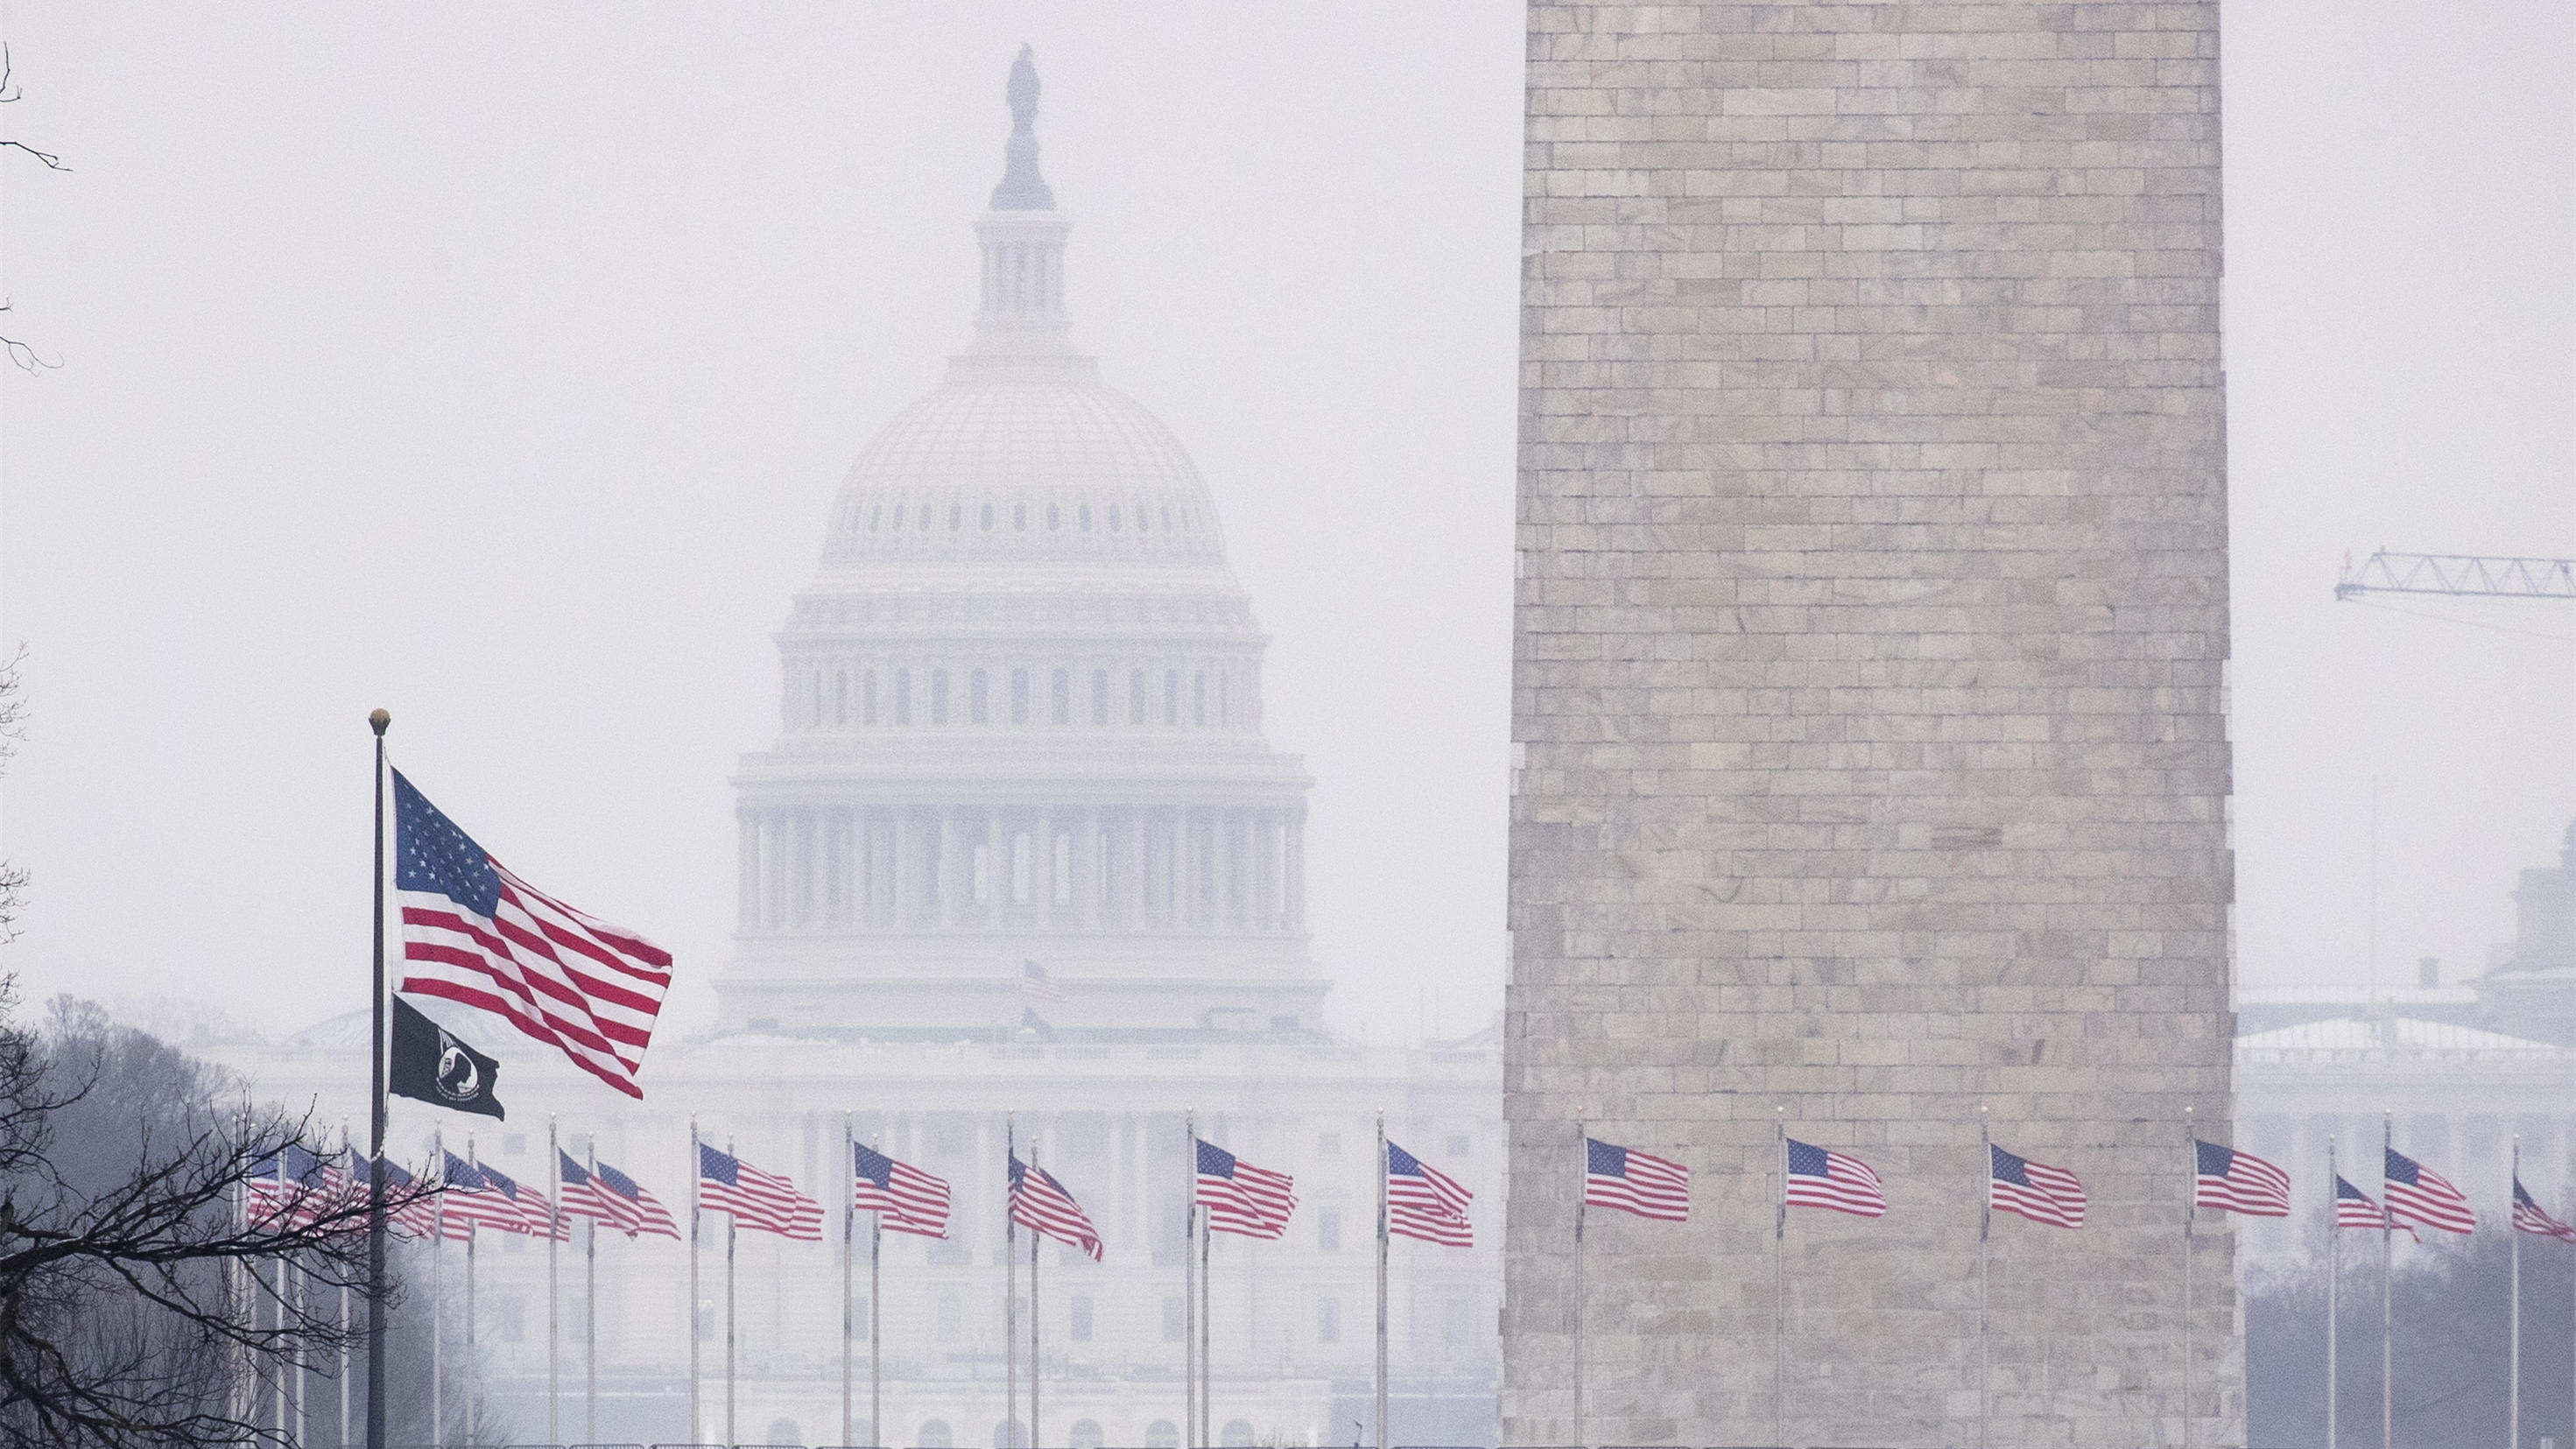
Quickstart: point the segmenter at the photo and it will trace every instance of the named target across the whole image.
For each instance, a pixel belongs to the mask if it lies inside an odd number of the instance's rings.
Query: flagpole
[[[881,1207],[871,1212],[871,1302],[870,1325],[871,1385],[871,1446],[882,1446],[886,1442],[883,1426],[881,1396],[881,1324],[883,1314],[881,1284],[882,1211]],[[872,1147],[881,1144],[881,1134],[872,1134]]]
[[[339,1404],[338,1445],[349,1445],[352,1415],[351,1355],[349,1333],[351,1321],[350,1287],[345,1280],[338,1286],[340,1343],[337,1379]],[[353,1143],[346,1116],[341,1121],[341,1145],[336,1158],[345,1171],[353,1155]]]
[[[433,1246],[433,1319],[431,1340],[431,1422],[433,1449],[444,1449],[443,1345],[444,1337],[444,1230],[446,1190],[445,1155],[443,1145],[443,1125],[433,1125],[432,1157],[440,1188],[435,1198]]]
[[[2337,1431],[2339,1400],[2339,1374],[2338,1370],[2340,1183],[2335,1137],[2330,1133],[2327,1144],[2330,1189],[2328,1206],[2327,1353],[2326,1449],[2340,1449]]]
[[[1005,1355],[1006,1411],[1002,1435],[1007,1449],[1021,1449],[1010,1442],[1019,1426],[1017,1414],[1018,1396],[1016,1251],[1016,1195],[1009,1177],[1009,1169],[1016,1159],[1015,1113],[1006,1110],[1005,1231],[1006,1302],[1005,1307]]]
[[[1212,1275],[1210,1261],[1213,1234],[1209,1210],[1203,1205],[1198,1207],[1199,1271],[1198,1285],[1200,1297],[1198,1324],[1200,1346],[1199,1441],[1207,1449],[1214,1449],[1212,1422],[1213,1376],[1212,1357]]]
[[[1376,1162],[1379,1181],[1376,1306],[1375,1402],[1377,1449],[1391,1449],[1388,1428],[1388,1270],[1389,1230],[1386,1176],[1388,1163],[1383,1108],[1379,1108],[1376,1121]]]
[[[559,1419],[559,1257],[557,1244],[560,1233],[560,1159],[557,1120],[550,1112],[548,1124],[548,1149],[546,1161],[549,1190],[547,1197],[548,1261],[548,1397],[548,1441],[560,1444]]]
[[[2383,1190],[2379,1200],[2382,1220],[2382,1449],[2393,1449],[2393,1363],[2392,1336],[2393,1214],[2388,1205],[2386,1170],[2387,1154],[2393,1150],[2393,1109],[2383,1109]]]
[[[1578,1104],[1576,1110],[1578,1176],[1574,1230],[1572,1317],[1573,1333],[1573,1443],[1580,1446],[1589,1442],[1585,1437],[1584,1354],[1584,1250],[1588,1189],[1588,1136],[1582,1104]]]
[[[1029,1425],[1028,1444],[1034,1449],[1043,1443],[1040,1431],[1041,1350],[1040,1337],[1041,1323],[1039,1273],[1040,1266],[1039,1247],[1043,1235],[1033,1228],[1029,1241],[1030,1299],[1029,1327],[1030,1361],[1029,1399],[1031,1411]],[[1030,1172],[1038,1172],[1038,1137],[1033,1133],[1031,1143]]]
[[[383,1185],[384,1144],[387,1126],[386,1060],[385,857],[384,807],[386,764],[384,737],[390,722],[390,713],[378,707],[367,717],[375,741],[373,787],[371,1136],[368,1211],[367,1442],[370,1449],[387,1449],[387,1435],[385,1338],[387,1326],[387,1238]]]
[[[1186,1147],[1182,1266],[1183,1270],[1185,1412],[1182,1436],[1185,1445],[1198,1449],[1199,1415],[1198,1411],[1199,1381],[1197,1321],[1198,1308],[1195,1251],[1197,1213],[1196,1200],[1196,1173],[1197,1141],[1194,1109],[1185,1110]]]
[[[465,1255],[466,1329],[464,1375],[466,1387],[465,1402],[465,1442],[471,1446],[479,1434],[479,1402],[478,1312],[476,1299],[478,1223],[469,1221]],[[479,1156],[473,1134],[469,1128],[468,1145],[468,1164],[479,1171]]]
[[[1775,1147],[1780,1174],[1778,1199],[1775,1205],[1775,1298],[1774,1445],[1785,1446],[1785,1277],[1786,1178],[1789,1171],[1785,1130],[1785,1105],[1775,1106]]]
[[[2520,1250],[2521,1229],[2509,1221],[2509,1342],[2508,1449],[2519,1449],[2520,1397]],[[2511,1165],[2513,1193],[2517,1199],[2521,1191],[2519,1180],[2519,1133],[2512,1137]]]
[[[845,1170],[844,1223],[841,1257],[841,1429],[839,1443],[846,1446],[852,1442],[852,1395],[854,1332],[852,1317],[856,1172],[851,1113],[844,1111],[844,1147],[841,1159]],[[872,1300],[872,1316],[876,1307]]]
[[[2197,1202],[2197,1136],[2192,1120],[2193,1106],[2186,1105],[2186,1152],[2191,1171],[2187,1184],[2183,1268],[2183,1350],[2182,1449],[2193,1449],[2193,1417],[2192,1390],[2194,1233]]]
[[[690,1439],[694,1441],[702,1440],[701,1369],[701,1351],[697,1312],[700,1300],[700,1248],[702,1213],[699,1185],[703,1171],[702,1147],[696,1115],[692,1113],[690,1119],[690,1158],[689,1257],[687,1327],[690,1364],[689,1381]]]
[[[728,1211],[725,1265],[726,1280],[725,1403],[725,1444],[736,1444],[736,1343],[736,1270],[739,1211]],[[729,1134],[725,1150],[727,1156],[735,1158],[739,1172],[739,1159],[735,1151],[735,1139]]]
[[[1987,1449],[1990,1399],[1989,1394],[1990,1363],[1988,1322],[1990,1259],[1989,1249],[1992,1203],[1993,1163],[1988,1108],[1980,1106],[1981,1153],[1986,1172],[1986,1191],[1981,1196],[1979,1242],[1980,1247],[1978,1311],[1979,1410],[1978,1449]]]
[[[597,1442],[597,1429],[596,1248],[600,1219],[594,1215],[587,1220],[585,1234],[585,1442]],[[594,1132],[585,1136],[585,1168],[594,1198],[594,1210],[602,1206],[596,1160]]]

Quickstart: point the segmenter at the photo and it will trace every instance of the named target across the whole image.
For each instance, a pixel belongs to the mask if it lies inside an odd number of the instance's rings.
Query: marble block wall
[[[2091,1201],[2080,1232],[1996,1217],[1990,1263],[1991,1443],[2080,1446],[2185,1443],[2185,1136],[2229,1136],[2231,904],[2217,6],[2213,3],[1533,3],[1529,8],[1507,1113],[1509,1117],[1505,1444],[1976,1445],[1981,1114],[2000,1145],[2080,1175]],[[1586,1402],[1575,1422],[1577,1110],[1607,1139],[1679,1159],[1695,1170],[1693,1219],[1683,1227],[1594,1212],[1580,1272]],[[2229,1224],[2202,1214],[2192,1263],[2190,1443],[2242,1444],[2242,1359]],[[1776,1123],[1799,1139],[1859,1155],[1884,1176],[1890,1211],[1878,1221],[1802,1209],[1775,1246]],[[1786,1338],[1775,1432],[1774,1282],[1784,1267]]]

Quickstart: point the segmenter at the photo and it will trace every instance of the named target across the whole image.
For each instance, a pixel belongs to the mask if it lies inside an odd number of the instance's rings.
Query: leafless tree
[[[59,365],[42,357],[32,345],[13,337],[0,334],[0,347],[11,362],[29,372]],[[33,158],[49,170],[66,171],[70,170],[56,154],[44,151],[28,143],[10,138],[0,138],[0,150],[15,151]],[[21,99],[22,92],[14,82],[12,64],[7,46],[0,43],[0,104],[11,104]],[[0,312],[9,311],[11,303],[0,299]]]

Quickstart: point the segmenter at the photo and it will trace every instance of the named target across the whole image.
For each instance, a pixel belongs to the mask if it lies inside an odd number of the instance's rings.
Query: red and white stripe
[[[1473,1230],[1467,1214],[1473,1195],[1462,1186],[1390,1141],[1381,1170],[1385,1173],[1386,1229],[1389,1233],[1446,1246],[1473,1247]]]
[[[1207,1224],[1211,1230],[1273,1241],[1283,1238],[1296,1202],[1292,1176],[1259,1167],[1225,1153],[1224,1159],[1230,1161],[1231,1173],[1207,1171],[1207,1155],[1203,1151],[1196,1181],[1195,1200],[1207,1210]]]
[[[2290,1211],[2290,1180],[2285,1170],[2239,1149],[2195,1142],[2195,1152],[2203,1168],[2195,1174],[2195,1203],[2197,1207],[2231,1211],[2253,1216],[2286,1217]],[[2213,1157],[2223,1157],[2224,1169],[2214,1173],[2205,1169]]]
[[[823,1212],[818,1201],[799,1192],[790,1178],[761,1171],[738,1158],[732,1158],[736,1182],[729,1184],[702,1169],[699,1185],[699,1203],[703,1209],[731,1213],[737,1225],[805,1241],[821,1241]]]
[[[880,1225],[887,1229],[930,1238],[944,1238],[951,1207],[951,1188],[945,1180],[860,1144],[852,1144],[864,1167],[867,1156],[874,1155],[886,1166],[888,1183],[882,1188],[864,1171],[854,1176],[853,1205],[857,1211],[877,1213]]]
[[[2386,1154],[2388,1170],[2383,1179],[2383,1199],[2392,1218],[2454,1233],[2469,1234],[2475,1231],[2475,1215],[2465,1195],[2434,1170],[2391,1150]],[[2409,1169],[2416,1180],[2410,1184],[2394,1174]]]
[[[1649,1219],[1679,1223],[1688,1221],[1690,1202],[1690,1173],[1682,1164],[1634,1149],[1599,1142],[1585,1137],[1586,1168],[1583,1202],[1588,1206],[1625,1211]]]
[[[2074,1173],[1995,1148],[1990,1153],[1989,1206],[2045,1225],[2069,1229],[2082,1228],[2089,1199]],[[2028,1185],[2011,1181],[1999,1174],[1993,1159],[1996,1153],[2011,1156],[2018,1162]]]
[[[2552,1217],[2533,1200],[2517,1179],[2514,1184],[2514,1205],[2511,1223],[2516,1230],[2565,1242],[2576,1243],[2576,1229]]]
[[[1103,1245],[1090,1220],[1068,1191],[1043,1168],[1013,1162],[1009,1210],[1011,1221],[1083,1251],[1096,1262],[1103,1260]]]
[[[398,990],[442,998],[494,1012],[537,1041],[555,1046],[578,1066],[629,1096],[642,1097],[636,1077],[670,978],[671,956],[633,933],[598,920],[541,893],[495,860],[489,861],[501,884],[495,917],[477,916],[446,894],[398,889],[407,970]]]
[[[1789,1169],[1785,1172],[1784,1201],[1786,1206],[1824,1209],[1874,1219],[1883,1216],[1888,1207],[1881,1178],[1865,1162],[1853,1156],[1821,1148],[1808,1149],[1822,1155],[1822,1173],[1798,1170],[1802,1165],[1813,1166],[1815,1161],[1797,1149],[1807,1145],[1792,1142]]]
[[[673,1215],[657,1199],[628,1176],[608,1164],[593,1162],[592,1173],[599,1199],[611,1214],[611,1221],[631,1238],[644,1234],[680,1239],[681,1235]]]

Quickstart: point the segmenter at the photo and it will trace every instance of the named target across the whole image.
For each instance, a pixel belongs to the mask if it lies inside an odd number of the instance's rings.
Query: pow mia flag
[[[389,1092],[455,1110],[504,1118],[504,1109],[494,1095],[499,1063],[464,1043],[398,996],[393,996],[388,1079]]]

